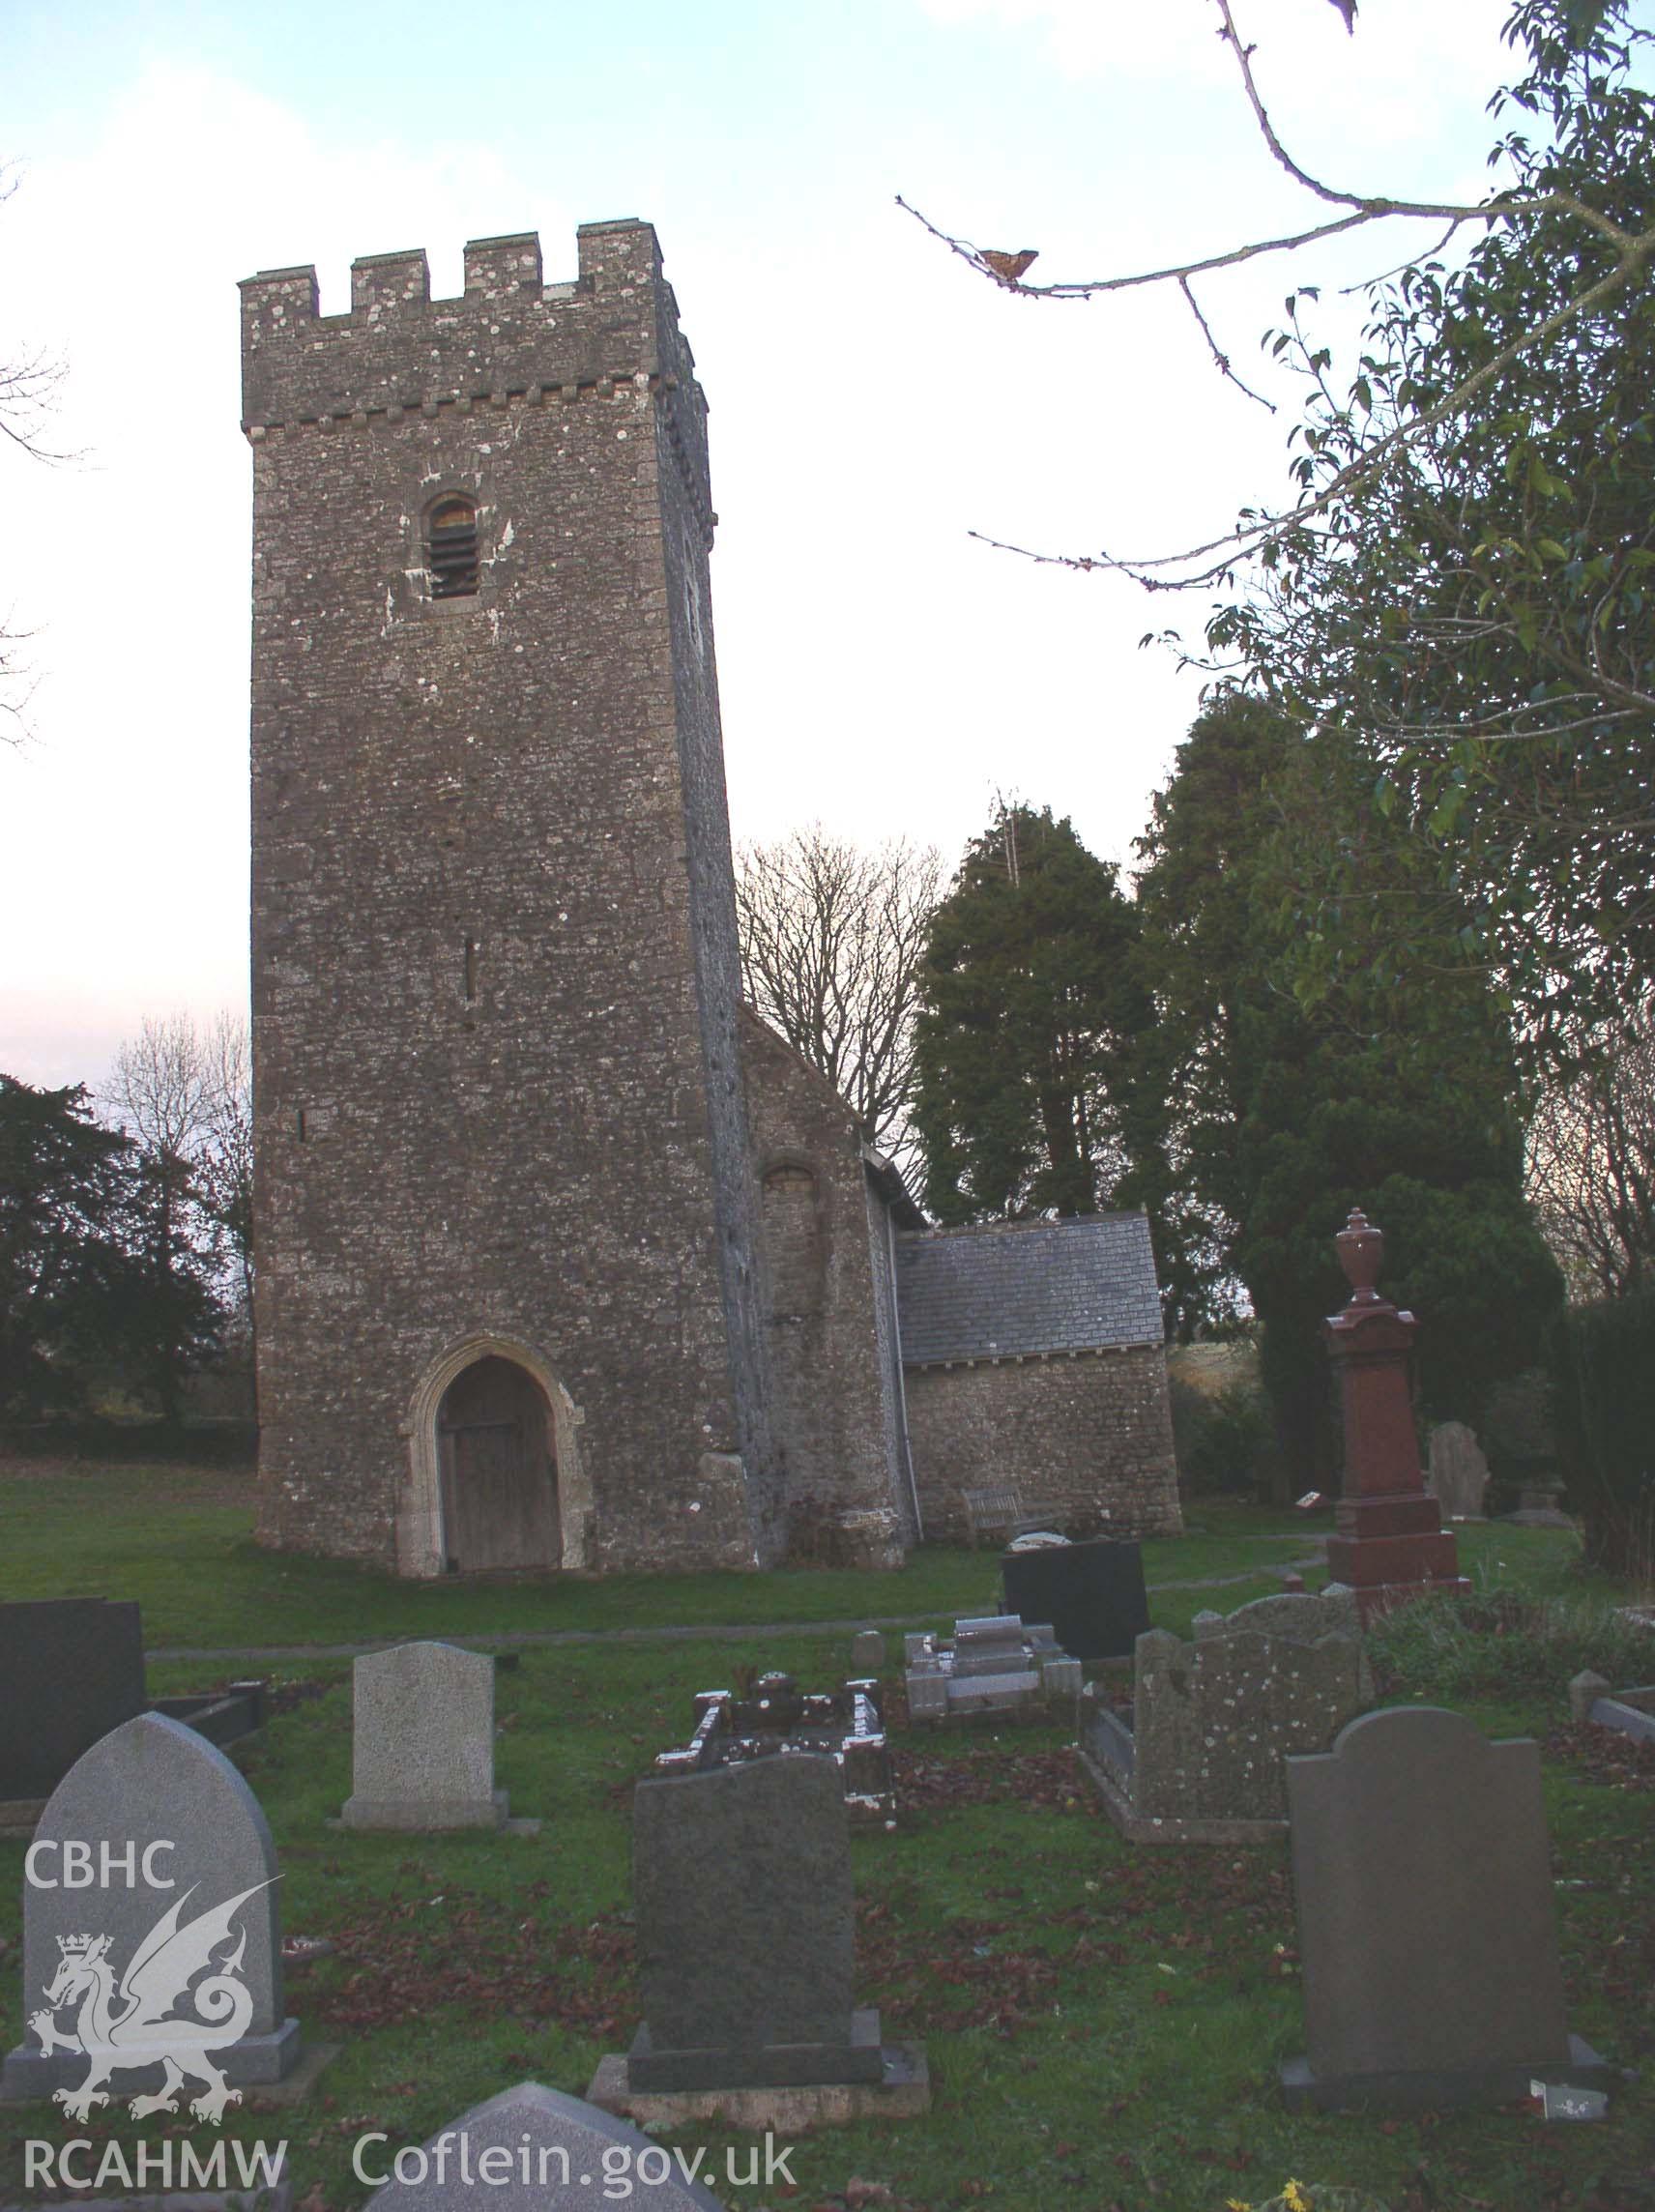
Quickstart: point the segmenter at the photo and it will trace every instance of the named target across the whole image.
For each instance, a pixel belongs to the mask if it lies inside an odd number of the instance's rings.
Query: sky
[[[246,1004],[249,459],[240,429],[238,280],[259,269],[314,262],[326,313],[346,307],[353,256],[423,246],[438,294],[458,293],[465,239],[537,229],[549,282],[574,276],[577,223],[633,215],[654,222],[710,404],[714,501],[713,610],[732,825],[738,839],[769,839],[813,821],[865,843],[902,834],[956,859],[1002,796],[1068,815],[1090,849],[1124,865],[1199,701],[1199,681],[1143,634],[1176,625],[1197,638],[1207,603],[991,551],[972,531],[1048,552],[1156,555],[1215,535],[1243,504],[1280,501],[1294,389],[1270,378],[1257,346],[1294,282],[1339,289],[1426,248],[1428,235],[1396,223],[1296,262],[1264,261],[1205,280],[1200,305],[1240,374],[1284,404],[1273,417],[1223,382],[1182,301],[1165,287],[1067,304],[1007,295],[927,237],[895,197],[981,247],[1039,249],[1030,282],[1117,276],[1304,227],[1318,212],[1269,160],[1207,0],[632,0],[624,12],[565,0],[452,5],[174,0],[5,0],[0,143],[16,188],[0,209],[0,363],[39,350],[64,366],[47,440],[72,457],[50,467],[0,450],[0,625],[25,637],[27,741],[0,753],[0,1070],[35,1084],[102,1083],[116,1048],[145,1018]],[[1338,188],[1452,200],[1482,192],[1504,0],[1363,0],[1354,38],[1327,0],[1232,0],[1276,125],[1299,160]],[[1330,329],[1351,335],[1354,306],[1329,305]]]

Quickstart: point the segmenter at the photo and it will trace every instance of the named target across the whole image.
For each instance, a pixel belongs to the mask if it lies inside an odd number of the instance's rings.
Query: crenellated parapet
[[[243,430],[256,444],[276,431],[396,426],[412,416],[433,419],[479,409],[606,401],[647,391],[657,399],[671,450],[708,530],[711,526],[705,404],[652,224],[626,219],[580,226],[576,278],[545,284],[538,238],[534,232],[472,241],[464,248],[464,291],[456,298],[433,299],[422,248],[364,256],[353,262],[350,312],[321,315],[314,266],[262,272],[242,283]]]

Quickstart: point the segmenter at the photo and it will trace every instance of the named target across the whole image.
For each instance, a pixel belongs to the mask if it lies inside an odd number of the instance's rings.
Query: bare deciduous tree
[[[246,1022],[222,1009],[202,1029],[185,1012],[143,1020],[138,1035],[121,1045],[103,1101],[127,1132],[162,1166],[170,1205],[195,1207],[207,1220],[217,1262],[233,1275],[237,1299],[251,1317],[251,1152],[250,1055]]]
[[[913,1030],[917,972],[945,874],[937,850],[889,839],[872,852],[831,835],[817,823],[771,843],[744,845],[737,856],[737,902],[744,997],[830,1083],[853,1110],[864,1140],[902,1163],[911,1150],[905,1120],[913,1089]]]
[[[1429,199],[1353,191],[1317,177],[1291,153],[1271,117],[1254,66],[1257,48],[1239,30],[1231,0],[1212,0],[1217,35],[1234,59],[1246,102],[1270,158],[1306,195],[1333,212],[1294,232],[1238,243],[1182,262],[1080,279],[1030,283],[1025,273],[1039,254],[1026,247],[1014,255],[983,248],[942,228],[898,194],[896,204],[986,279],[1021,296],[1047,301],[1074,301],[1155,287],[1176,286],[1220,374],[1272,413],[1274,404],[1242,383],[1196,299],[1193,280],[1263,257],[1288,256],[1345,233],[1397,220],[1444,226],[1436,254],[1466,226],[1531,234],[1549,220],[1573,225],[1577,241],[1596,243],[1609,262],[1514,333],[1493,357],[1466,369],[1355,455],[1310,495],[1278,511],[1248,510],[1234,529],[1176,551],[1125,558],[1106,550],[1080,556],[1044,553],[973,532],[987,543],[1039,562],[1085,570],[1119,570],[1152,590],[1186,590],[1230,580],[1234,568],[1314,523],[1354,486],[1376,475],[1394,452],[1452,422],[1490,390],[1511,364],[1630,289],[1647,285],[1655,259],[1655,224],[1620,221],[1572,189],[1496,189],[1478,201]],[[1627,0],[1513,0],[1505,37],[1556,68],[1561,50],[1593,50],[1626,14]],[[1531,110],[1537,105],[1528,87],[1495,97]],[[1625,34],[1632,47],[1648,42],[1651,33],[1634,28]],[[1355,6],[1334,0],[1352,31]]]
[[[1575,1296],[1619,1297],[1655,1284],[1655,1005],[1645,1003],[1613,1053],[1545,1093],[1529,1129],[1528,1188],[1531,1204]]]
[[[27,348],[14,360],[0,362],[0,437],[11,448],[40,462],[56,462],[72,457],[46,446],[45,430],[64,373],[63,363],[42,348]],[[30,688],[27,672],[16,656],[15,649],[26,634],[13,629],[0,618],[0,729],[12,743],[27,736],[24,714]],[[11,197],[18,186],[16,174],[0,163],[0,203]]]

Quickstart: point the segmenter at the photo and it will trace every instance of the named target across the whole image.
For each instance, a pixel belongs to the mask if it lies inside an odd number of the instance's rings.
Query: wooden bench
[[[1026,1503],[1015,1482],[961,1492],[972,1547],[976,1548],[982,1535],[995,1535],[1004,1541],[1024,1532],[1060,1528],[1057,1508]]]

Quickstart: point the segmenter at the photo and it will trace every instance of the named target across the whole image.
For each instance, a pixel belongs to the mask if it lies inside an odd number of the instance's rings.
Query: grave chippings
[[[791,1674],[770,1672],[758,1677],[749,1695],[740,1698],[727,1690],[703,1691],[695,1699],[696,1726],[687,1745],[656,1755],[654,1766],[663,1775],[693,1773],[761,1758],[808,1752],[831,1757],[841,1775],[845,1805],[853,1828],[884,1832],[896,1826],[896,1805],[891,1762],[874,1679],[852,1680],[836,1693],[804,1694]]]
[[[508,1821],[508,1792],[494,1789],[494,1659],[438,1641],[409,1643],[357,1658],[353,1671],[353,1791],[340,1812],[340,1824],[349,1829],[428,1831],[503,1827]]]
[[[127,2098],[133,2118],[167,2112],[217,2124],[246,2085],[276,2084],[290,2075],[302,2056],[300,2029],[283,2006],[277,1863],[269,1826],[247,1782],[218,1747],[171,1718],[145,1712],[115,1728],[81,1757],[51,1794],[25,1858],[21,2012],[26,2031],[0,2070],[0,2098],[11,2102],[54,2097],[72,2120],[85,2121],[95,2107]]]
[[[1003,1612],[1051,1624],[1060,1648],[1073,1659],[1087,1661],[1131,1655],[1136,1638],[1150,1626],[1141,1547],[1137,1542],[1096,1539],[1004,1552],[1001,1564]]]
[[[1028,1624],[1015,1615],[956,1619],[952,1643],[939,1639],[934,1632],[914,1633],[905,1638],[906,1688],[910,1722],[937,1722],[982,1713],[1039,1709],[1076,1697],[1082,1686],[1082,1665],[1060,1647],[1050,1624]]]
[[[526,2081],[468,2110],[417,2147],[369,2134],[356,2151],[361,2177],[380,2183],[366,2202],[384,2212],[439,2212],[482,2201],[498,2212],[588,2212],[595,2204],[628,2197],[654,2212],[719,2212],[719,2201],[692,2169],[707,2158],[704,2145],[678,2152],[652,2141],[634,2126],[593,2104]]]
[[[1611,2070],[1567,2029],[1537,1746],[1529,1739],[1490,1742],[1467,1719],[1445,1709],[1411,1706],[1371,1712],[1348,1724],[1328,1753],[1287,1759],[1292,1857],[1305,2005],[1306,2054],[1284,2063],[1281,2082],[1290,2107],[1394,2111],[1523,2098],[1534,2084],[1606,2089]]]
[[[1137,1639],[1133,1703],[1127,1714],[1115,1709],[1090,1685],[1081,1696],[1080,1755],[1113,1820],[1131,1840],[1143,1842],[1266,1841],[1287,1832],[1286,1754],[1326,1750],[1342,1727],[1373,1701],[1353,1593],[1336,1587],[1321,1595],[1290,1594],[1257,1600],[1226,1618],[1212,1612],[1196,1615],[1190,1643],[1163,1630]]]

